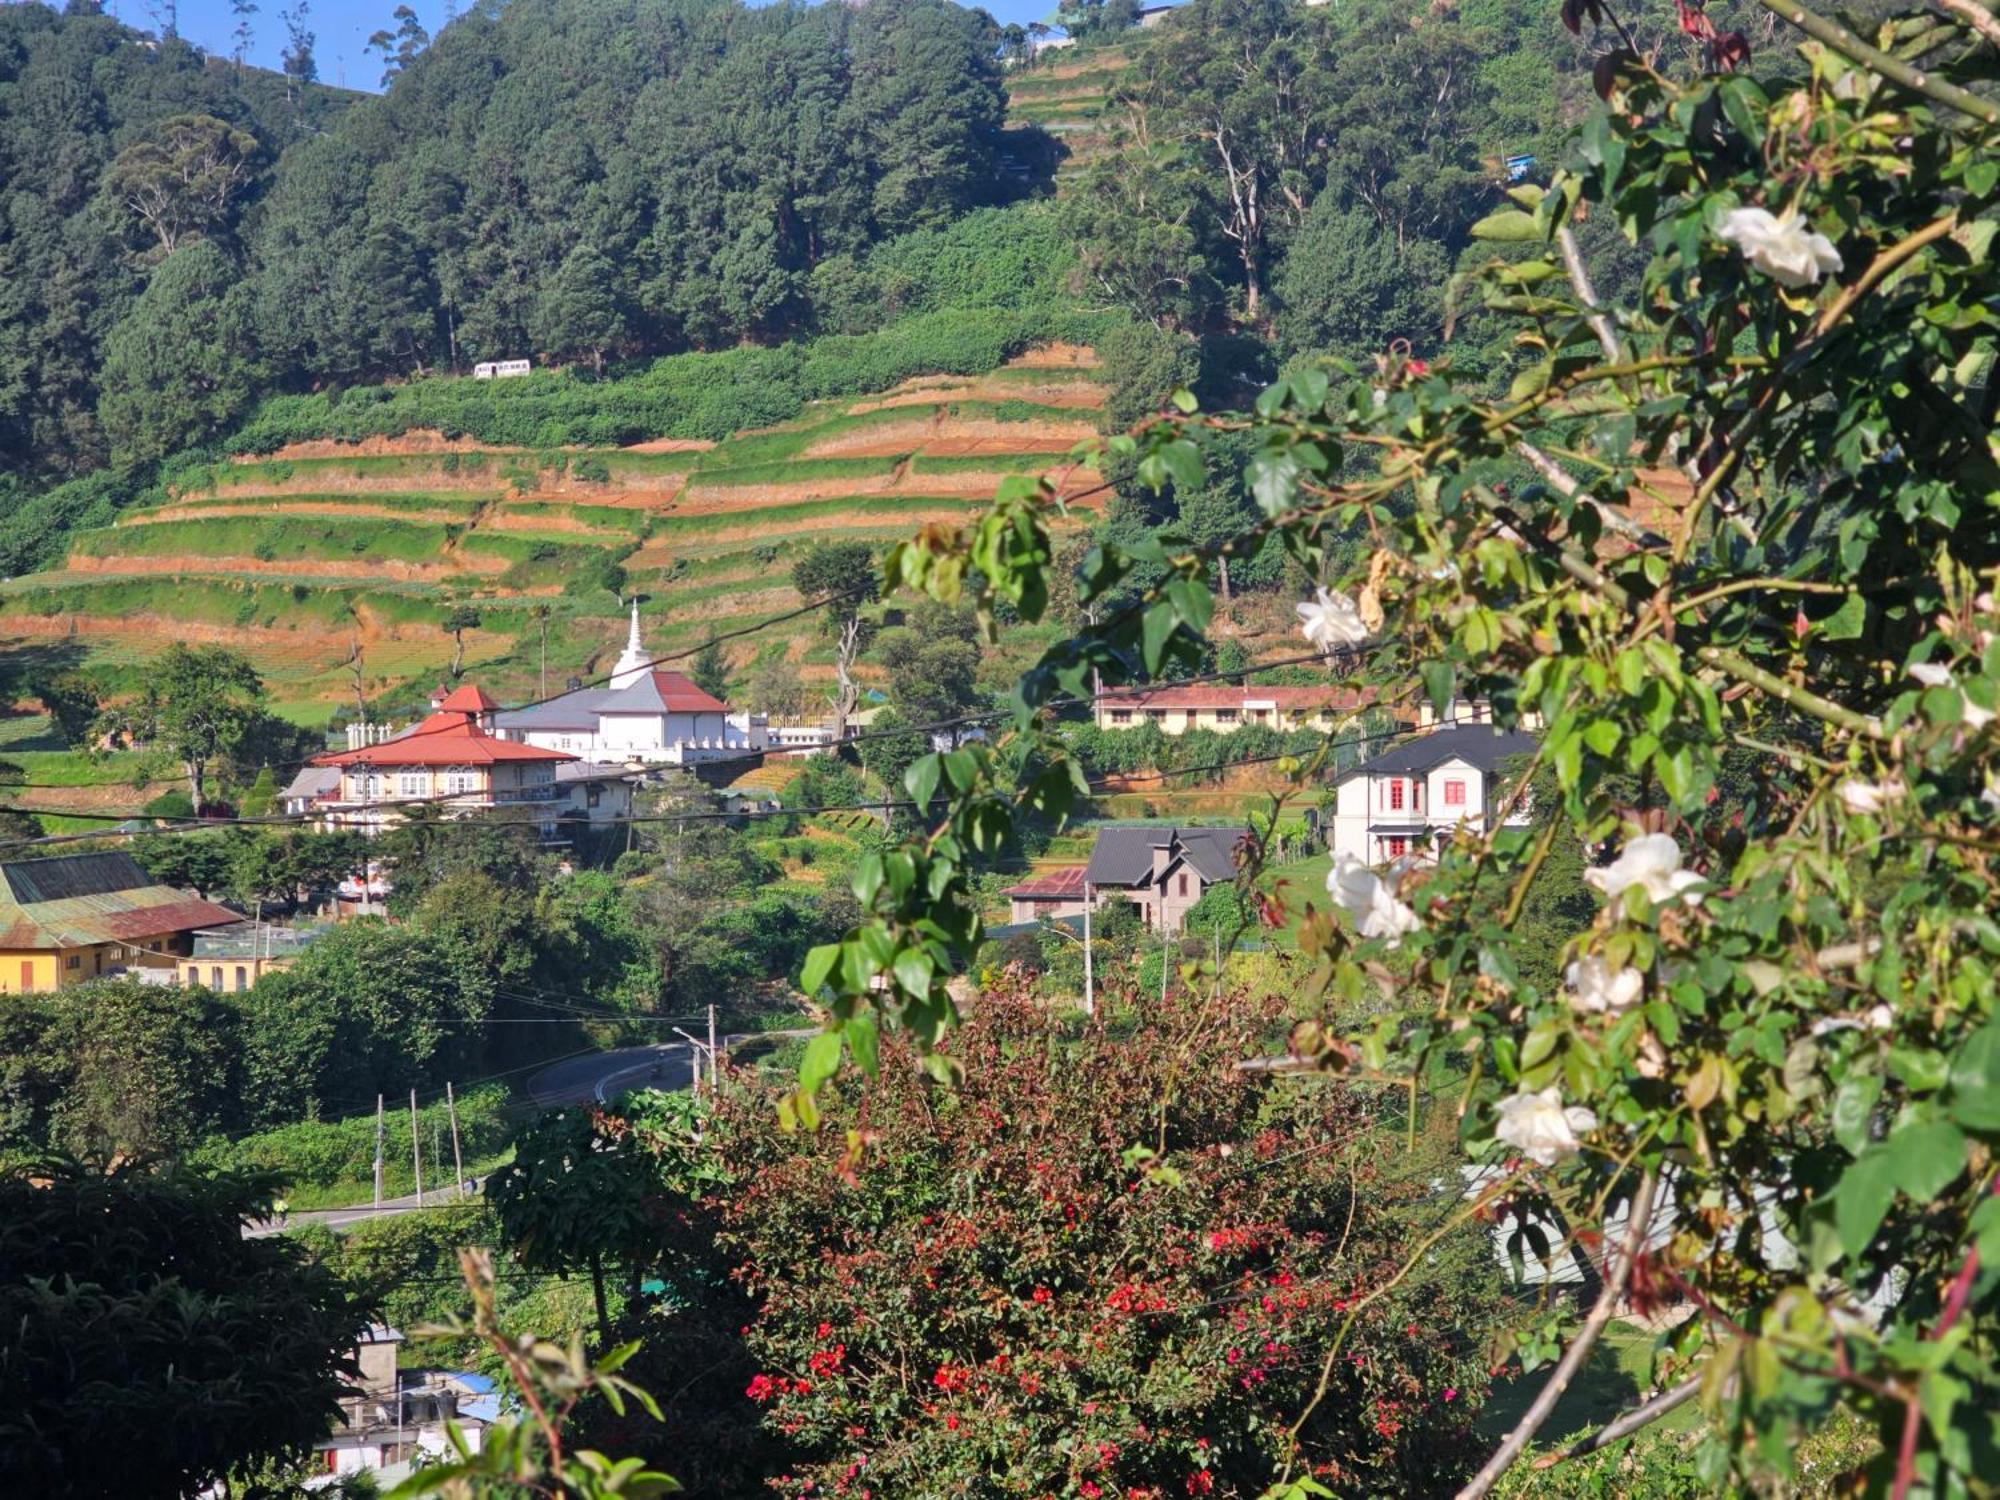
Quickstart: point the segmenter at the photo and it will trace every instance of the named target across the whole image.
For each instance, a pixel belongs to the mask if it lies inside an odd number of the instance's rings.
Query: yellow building
[[[175,969],[178,959],[191,953],[193,933],[241,921],[239,913],[157,882],[125,853],[102,853],[0,862],[0,994],[49,991],[98,977],[115,969]]]
[[[324,927],[294,928],[239,922],[222,930],[195,933],[192,954],[178,961],[179,981],[185,986],[204,986],[217,992],[249,990],[266,974],[289,968],[306,948],[328,929]]]

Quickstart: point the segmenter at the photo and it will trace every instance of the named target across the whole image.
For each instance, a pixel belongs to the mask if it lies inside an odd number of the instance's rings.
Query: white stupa
[[[630,687],[640,682],[650,669],[651,661],[641,643],[638,600],[632,600],[628,642],[615,663],[607,685],[613,691]]]

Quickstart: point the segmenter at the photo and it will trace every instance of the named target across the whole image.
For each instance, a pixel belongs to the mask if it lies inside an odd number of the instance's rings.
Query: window
[[[234,971],[235,989],[240,992],[248,989],[249,985],[246,966],[242,965],[236,965]]]
[[[414,769],[404,769],[399,776],[399,794],[404,797],[422,797],[428,792],[428,778],[422,770]]]
[[[210,977],[210,988],[219,993],[223,990],[223,968],[219,965],[211,966]]]
[[[1189,892],[1188,875],[1183,872],[1177,878],[1177,894],[1182,897],[1186,897]]]
[[[1116,725],[1128,725],[1131,721],[1131,712],[1127,710],[1111,710],[1110,715],[1110,721]]]
[[[1463,807],[1466,803],[1466,782],[1461,778],[1448,778],[1443,785],[1443,802],[1446,807]]]
[[[1227,724],[1235,724],[1238,719],[1238,711],[1233,708],[1221,708],[1216,710],[1215,715],[1218,723]]]
[[[20,966],[20,989],[22,993],[32,992],[35,988],[33,962],[25,959]]]
[[[66,968],[72,970],[78,970],[81,966],[80,954],[72,953],[66,957]]]
[[[1164,723],[1166,716],[1165,710],[1157,709],[1150,709],[1145,712],[1149,720],[1155,723]]]
[[[1392,810],[1402,810],[1405,806],[1405,783],[1399,778],[1389,780],[1387,791],[1387,805]]]
[[[479,790],[477,769],[467,766],[450,766],[443,772],[445,794],[454,796],[470,794]]]
[[[1391,859],[1405,857],[1409,851],[1409,838],[1399,836],[1386,838],[1385,845],[1387,854]]]

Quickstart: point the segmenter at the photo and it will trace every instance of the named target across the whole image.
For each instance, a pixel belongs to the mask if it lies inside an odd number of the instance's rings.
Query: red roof
[[[1007,896],[1044,901],[1079,900],[1083,898],[1087,865],[1073,865],[1046,871],[1004,892]]]
[[[667,710],[678,712],[727,712],[727,705],[702,689],[684,674],[676,671],[655,669],[652,674],[654,685]]]
[[[444,712],[483,713],[496,711],[501,705],[477,685],[465,684],[455,689],[437,703],[437,711]]]
[[[371,746],[316,757],[313,764],[344,767],[358,765],[384,767],[452,765],[489,765],[501,762],[567,762],[579,759],[573,754],[501,739],[487,732],[469,712],[439,710],[407,733]]]
[[[1106,707],[1196,710],[1223,708],[1243,709],[1248,704],[1268,705],[1288,711],[1324,708],[1339,711],[1356,711],[1374,704],[1377,696],[1373,688],[1238,685],[1222,682],[1190,685],[1167,684],[1159,687],[1106,692],[1100,700]]]

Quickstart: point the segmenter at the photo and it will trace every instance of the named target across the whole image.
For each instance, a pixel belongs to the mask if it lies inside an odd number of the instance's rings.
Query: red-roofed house
[[[534,811],[545,839],[555,837],[564,792],[558,785],[558,768],[578,760],[575,755],[500,738],[484,722],[496,705],[479,688],[461,687],[440,703],[439,709],[410,730],[380,743],[316,757],[314,765],[338,768],[342,776],[337,791],[314,800],[313,810],[326,815],[328,823],[374,835],[402,819],[402,804],[433,800],[454,816],[512,806]]]
[[[1225,732],[1254,723],[1281,732],[1297,728],[1328,728],[1374,705],[1377,696],[1367,688],[1236,685],[1225,681],[1186,685],[1167,684],[1150,688],[1106,692],[1096,703],[1096,723],[1103,729],[1135,728],[1150,721],[1167,735],[1178,735],[1196,728]]]
[[[1010,922],[1019,923],[1079,915],[1084,911],[1086,866],[1079,864],[1045,871],[1007,890],[1011,905]]]

